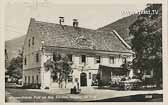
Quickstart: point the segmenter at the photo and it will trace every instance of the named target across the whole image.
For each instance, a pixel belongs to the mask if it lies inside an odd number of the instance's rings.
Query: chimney
[[[61,26],[64,21],[64,17],[59,17],[59,23]]]
[[[73,27],[78,27],[78,23],[79,25],[78,19],[73,19]]]

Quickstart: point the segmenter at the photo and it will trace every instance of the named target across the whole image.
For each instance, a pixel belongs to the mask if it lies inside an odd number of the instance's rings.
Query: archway
[[[87,74],[85,73],[81,73],[80,76],[80,85],[83,86],[87,86]]]

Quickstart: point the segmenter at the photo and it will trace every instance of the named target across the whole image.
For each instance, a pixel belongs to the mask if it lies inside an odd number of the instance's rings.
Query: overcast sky
[[[26,34],[29,23],[30,18],[33,17],[37,20],[39,20],[49,22],[58,23],[58,17],[60,16],[64,16],[65,20],[64,24],[68,25],[72,25],[72,19],[76,17],[79,21],[79,26],[82,27],[94,29],[104,26],[113,22],[121,18],[129,15],[137,11],[137,12],[144,9],[146,5],[144,4],[133,5],[133,4],[127,5],[129,4],[89,4],[77,4],[55,4],[51,2],[38,2],[38,3],[32,0],[32,2],[15,2],[9,3],[6,5],[5,12],[5,40],[9,40]]]

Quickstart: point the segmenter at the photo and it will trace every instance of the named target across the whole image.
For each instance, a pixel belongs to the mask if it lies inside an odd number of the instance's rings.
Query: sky
[[[146,6],[146,4],[56,4],[53,2],[45,2],[45,0],[41,1],[30,0],[30,2],[10,2],[6,3],[5,8],[5,40],[9,40],[25,35],[27,31],[30,19],[32,17],[38,20],[47,22],[58,23],[59,19],[58,17],[62,16],[66,19],[65,20],[64,24],[68,25],[72,25],[72,20],[73,18],[77,18],[79,22],[79,26],[92,29],[96,29],[104,26],[124,17],[128,16],[134,13],[144,9]]]

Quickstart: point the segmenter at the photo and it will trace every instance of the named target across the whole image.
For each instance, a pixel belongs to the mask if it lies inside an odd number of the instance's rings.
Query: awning
[[[103,70],[104,71],[109,70],[107,71],[117,72],[124,73],[129,71],[130,70],[125,70],[121,67],[114,67],[102,65],[99,65],[99,70]]]

